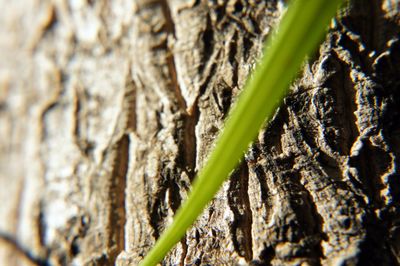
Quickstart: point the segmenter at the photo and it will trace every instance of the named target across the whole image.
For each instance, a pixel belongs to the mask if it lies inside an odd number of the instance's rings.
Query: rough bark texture
[[[234,0],[226,1],[137,0],[101,1],[12,1],[2,0],[0,22],[0,265],[136,265],[154,243],[186,196],[196,172],[201,168],[227,113],[261,54],[263,42],[284,11],[286,3],[279,1]],[[399,0],[356,0],[340,13],[318,53],[312,57],[274,117],[247,153],[244,160],[186,236],[164,260],[163,265],[400,265],[400,81]]]

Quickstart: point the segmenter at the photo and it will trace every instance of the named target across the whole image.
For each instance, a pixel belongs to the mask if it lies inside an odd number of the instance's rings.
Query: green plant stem
[[[276,33],[267,41],[263,59],[256,69],[255,73],[248,81],[236,104],[229,115],[224,128],[217,141],[205,165],[194,182],[192,190],[188,198],[178,211],[172,223],[161,236],[140,265],[145,266],[155,265],[164,258],[167,253],[184,235],[186,231],[194,222],[213,197],[229,174],[239,162],[249,145],[254,139],[265,121],[268,121],[284,96],[290,84],[296,75],[307,54],[312,53],[318,46],[330,21],[335,14],[338,7],[342,0],[294,0],[290,5],[280,24]]]

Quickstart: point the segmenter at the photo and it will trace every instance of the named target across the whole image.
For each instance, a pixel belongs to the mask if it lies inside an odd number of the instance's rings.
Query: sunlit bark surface
[[[201,168],[230,108],[262,53],[262,44],[286,9],[285,1],[230,0],[226,1],[136,0],[100,1],[0,0],[0,265],[137,265],[169,223],[180,204],[186,197],[195,174]],[[162,265],[400,265],[400,259],[400,160],[400,4],[398,0],[354,1],[332,23],[328,34],[318,53],[312,56],[273,119],[260,134],[243,161],[193,227],[164,261]]]

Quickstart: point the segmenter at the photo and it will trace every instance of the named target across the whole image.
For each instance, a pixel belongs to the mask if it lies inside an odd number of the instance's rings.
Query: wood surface
[[[0,39],[0,265],[137,265],[170,221],[180,204],[186,197],[195,174],[201,168],[230,108],[262,53],[263,43],[286,9],[286,1],[198,0],[75,1],[1,0]],[[260,134],[240,165],[186,236],[163,261],[164,265],[400,265],[400,39],[400,4],[398,0],[353,0],[339,13],[318,52],[310,57],[275,116]]]

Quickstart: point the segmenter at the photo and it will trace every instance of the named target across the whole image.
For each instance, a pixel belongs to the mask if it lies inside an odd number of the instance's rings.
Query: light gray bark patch
[[[33,252],[27,248],[22,246],[13,236],[7,234],[1,233],[0,234],[0,242],[3,245],[7,246],[12,249],[14,256],[14,262],[17,263],[20,259],[26,260],[30,263],[34,265],[41,266],[47,266],[48,264],[47,259],[45,258],[38,257],[31,253]]]

